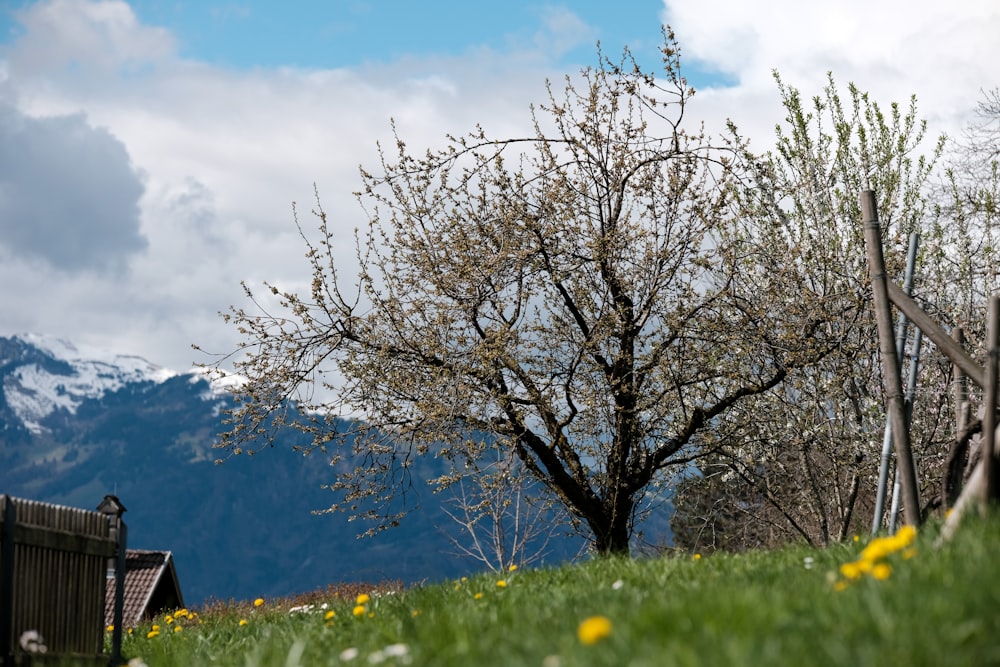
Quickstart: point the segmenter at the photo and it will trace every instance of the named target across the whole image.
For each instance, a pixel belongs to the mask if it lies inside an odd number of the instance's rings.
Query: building
[[[128,549],[126,553],[126,566],[124,590],[123,628],[130,628],[161,613],[185,607],[171,552]],[[115,579],[109,576],[106,581],[105,625],[112,626],[115,595]]]

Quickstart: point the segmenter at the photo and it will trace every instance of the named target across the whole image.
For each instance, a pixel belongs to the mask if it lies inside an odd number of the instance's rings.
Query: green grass
[[[320,607],[323,595],[314,595],[312,611],[289,614],[289,601],[268,601],[256,608],[249,604],[217,605],[175,632],[161,618],[159,635],[148,639],[149,626],[138,628],[124,641],[125,657],[141,657],[149,667],[205,665],[259,666],[368,665],[383,657],[382,664],[567,666],[574,665],[1000,665],[1000,516],[989,520],[969,519],[952,544],[934,548],[935,527],[923,529],[915,544],[916,555],[907,559],[899,552],[886,559],[893,572],[885,581],[866,577],[844,586],[839,566],[858,557],[865,540],[821,550],[798,547],[738,555],[717,554],[698,559],[685,556],[633,560],[599,559],[577,565],[509,573],[501,589],[494,574],[371,596],[362,616],[352,614],[356,601],[329,592],[326,611]],[[587,646],[576,635],[581,620],[596,615],[607,617],[613,626],[609,637]],[[386,647],[405,644],[405,655],[387,655]],[[323,619],[327,609],[337,612],[331,622]]]

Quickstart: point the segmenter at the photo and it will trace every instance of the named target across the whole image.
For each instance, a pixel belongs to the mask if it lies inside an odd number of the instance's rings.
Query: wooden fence
[[[110,561],[113,568],[121,550],[115,520],[120,526],[120,518],[103,513],[4,496],[0,497],[0,654],[3,666],[52,663],[57,664],[108,665],[109,657],[103,653],[106,580]],[[119,644],[113,652],[118,655]]]
[[[954,509],[942,530],[942,537],[947,538],[955,529],[966,507],[1000,502],[1000,449],[998,445],[998,386],[1000,371],[1000,295],[994,293],[989,299],[987,320],[986,361],[981,366],[962,347],[963,333],[954,329],[950,334],[924,311],[907,293],[886,276],[881,235],[874,192],[866,189],[861,195],[867,257],[876,311],[879,339],[893,439],[904,500],[904,517],[911,525],[919,525],[922,519],[909,436],[909,421],[901,385],[899,356],[892,330],[890,304],[917,326],[952,363],[955,382],[956,431],[955,442],[949,455],[944,497],[945,503]],[[981,459],[958,495],[958,487],[962,485],[962,450],[967,446],[972,427],[981,434]],[[966,379],[983,389],[982,418],[977,425],[968,425]]]

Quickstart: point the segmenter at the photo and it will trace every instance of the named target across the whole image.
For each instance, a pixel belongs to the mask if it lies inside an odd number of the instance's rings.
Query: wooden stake
[[[918,526],[921,522],[918,489],[910,442],[902,387],[900,365],[893,333],[889,296],[880,229],[874,192],[866,189],[861,196],[861,205],[865,230],[866,247],[884,371],[888,406],[892,427],[892,434],[897,463],[897,470],[903,495],[904,519],[907,524]]]
[[[996,457],[996,418],[998,359],[1000,355],[1000,296],[993,295],[989,302],[986,345],[988,352],[987,362],[985,367],[984,404],[981,441],[982,451],[983,471],[985,479],[985,500],[990,503],[998,498],[998,487]]]

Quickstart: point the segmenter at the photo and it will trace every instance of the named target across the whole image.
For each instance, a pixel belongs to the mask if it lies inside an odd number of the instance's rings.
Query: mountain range
[[[171,550],[186,603],[197,605],[205,601],[285,596],[344,582],[402,581],[407,584],[448,579],[483,570],[482,563],[459,555],[454,540],[461,532],[447,513],[449,496],[417,487],[407,503],[418,506],[397,527],[362,540],[356,537],[363,529],[340,514],[315,514],[331,505],[333,498],[321,485],[332,481],[328,460],[318,455],[304,456],[291,449],[298,432],[252,456],[226,456],[214,447],[232,397],[197,371],[178,373],[139,358],[78,347],[67,341],[32,334],[0,338],[0,493],[93,510],[106,494],[115,494],[125,506],[129,548]],[[559,534],[547,546],[547,562],[560,562],[581,552],[581,538]],[[414,479],[429,479],[434,471],[417,468]],[[419,456],[416,465],[435,466],[435,460]]]

